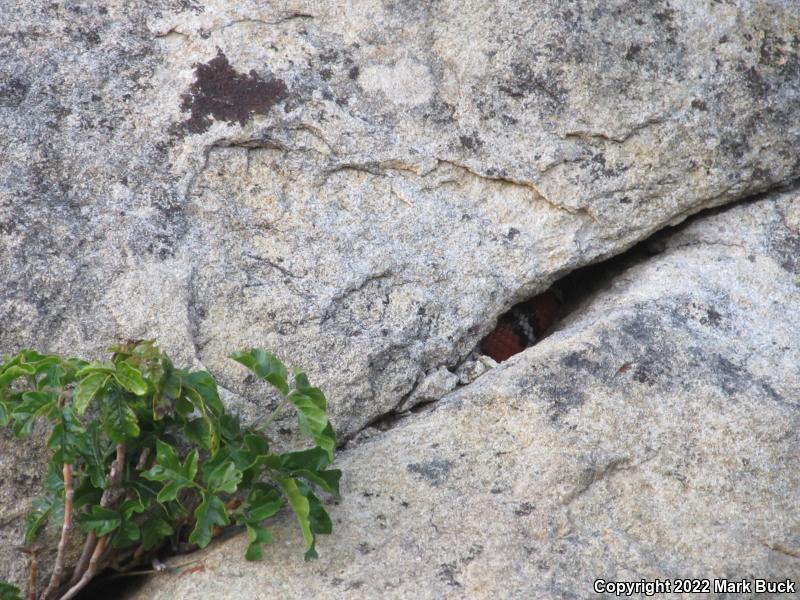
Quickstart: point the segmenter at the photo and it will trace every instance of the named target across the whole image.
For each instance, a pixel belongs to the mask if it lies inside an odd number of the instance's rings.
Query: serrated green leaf
[[[263,435],[256,433],[249,433],[244,436],[245,444],[249,452],[254,456],[265,455],[270,454],[270,450],[268,441]]]
[[[256,524],[275,515],[281,509],[284,504],[284,498],[278,490],[262,481],[254,485],[247,498],[245,503],[242,508],[243,521]]]
[[[295,391],[289,394],[289,399],[296,408],[298,409],[305,432],[322,432],[328,423],[326,408],[324,403],[320,406],[317,400],[303,392]]]
[[[13,427],[15,434],[19,437],[30,434],[35,418],[49,414],[57,405],[58,395],[52,392],[36,391],[34,392],[26,392],[22,394],[22,402],[15,407],[12,413]]]
[[[243,471],[251,465],[249,454],[232,445],[224,445],[213,457],[205,461],[202,468],[203,475],[203,479],[207,480],[210,473],[219,467],[228,463],[232,463],[239,471]]]
[[[78,358],[72,357],[63,361],[63,363],[66,367],[70,373],[70,377],[75,380],[79,371],[90,364],[86,361]]]
[[[71,407],[67,406],[59,409],[60,417],[53,429],[47,444],[48,448],[56,452],[58,462],[71,464],[75,462],[75,457],[79,450],[85,430],[73,413]]]
[[[197,471],[199,457],[197,449],[190,453],[183,464],[181,464],[173,448],[164,442],[157,440],[157,462],[151,469],[141,474],[144,479],[161,482],[165,484],[158,494],[158,501],[163,503],[175,500],[179,491],[184,488],[195,486],[194,481]]]
[[[206,450],[214,450],[215,442],[218,443],[208,419],[203,417],[199,417],[191,420],[186,424],[185,433],[188,439],[193,441]]]
[[[154,418],[159,419],[166,415],[174,413],[175,407],[175,403],[181,395],[181,376],[167,356],[163,355],[161,359],[161,370],[163,374],[160,379],[153,377],[155,390],[153,395],[152,402],[153,412]]]
[[[133,545],[138,542],[141,536],[141,532],[139,527],[134,521],[126,519],[122,519],[121,523],[112,539],[112,546],[115,548],[125,548]]]
[[[311,531],[315,534],[330,534],[332,531],[332,523],[330,517],[317,496],[312,492],[308,486],[300,487],[302,493],[305,495],[309,502],[309,519]]]
[[[148,520],[141,526],[142,538],[142,544],[145,550],[150,550],[158,545],[173,533],[173,528],[167,521],[160,517],[154,517]]]
[[[219,424],[221,437],[228,442],[232,443],[240,438],[241,434],[241,425],[239,416],[225,413],[219,418]]]
[[[295,387],[301,391],[308,388],[312,387],[307,376],[305,372],[300,369],[296,369],[294,374],[295,380]]]
[[[173,533],[173,529],[169,522],[157,515],[153,515],[144,522],[141,526],[141,534],[142,544],[145,550],[149,550],[160,544],[162,541]]]
[[[134,470],[130,470],[127,474],[125,484],[127,488],[134,489],[143,500],[147,507],[158,506],[157,496],[159,491],[163,487],[159,482],[146,480],[140,474]]]
[[[140,539],[141,533],[139,526],[133,521],[123,519],[120,525],[112,538],[112,546],[118,549],[122,549],[130,547],[137,543]]]
[[[95,505],[91,507],[90,511],[79,516],[78,520],[80,527],[86,531],[93,531],[98,537],[102,537],[116,530],[122,524],[122,516],[117,512],[110,509]]]
[[[52,494],[57,495],[63,495],[64,490],[63,471],[63,463],[51,457],[50,461],[48,462],[46,476],[45,474],[44,485],[45,489]]]
[[[195,526],[189,537],[189,542],[197,545],[202,548],[208,545],[212,539],[214,526],[224,526],[228,524],[227,512],[223,501],[215,495],[208,495],[203,492],[203,500],[196,510],[194,514],[196,521]]]
[[[247,531],[249,543],[245,556],[246,560],[251,561],[259,560],[263,558],[263,553],[262,544],[268,544],[272,543],[273,539],[269,530],[263,527],[251,525],[247,525]]]
[[[176,523],[184,521],[190,516],[191,511],[176,501],[172,501],[162,505],[164,512],[167,516],[168,521],[172,523]]]
[[[110,449],[108,442],[104,443],[99,422],[95,420],[90,422],[86,429],[84,434],[79,439],[78,451],[85,464],[84,469],[94,487],[100,489],[104,489],[106,482],[106,464],[105,459]]]
[[[6,387],[6,386],[19,377],[34,375],[36,371],[32,365],[24,364],[17,365],[12,364],[0,371],[0,388]]]
[[[140,430],[137,417],[127,400],[125,393],[119,388],[113,387],[105,392],[102,408],[103,425],[109,436],[117,443],[124,443],[130,438],[138,437]]]
[[[22,600],[21,591],[16,587],[12,585],[5,582],[0,582],[0,600]]]
[[[249,476],[257,476],[260,471],[257,467],[267,464],[269,459],[275,456],[270,451],[268,442],[262,434],[258,433],[249,433],[244,435],[244,442],[246,450],[242,451],[242,463],[237,462],[237,466],[245,472],[245,481],[247,481]]]
[[[182,394],[180,398],[176,401],[175,406],[176,413],[181,417],[185,419],[194,411],[194,405],[188,398],[186,394],[186,390],[182,390]]]
[[[44,373],[52,366],[61,362],[61,358],[56,355],[43,355],[33,351],[27,351],[24,358],[24,362],[30,364],[35,370],[37,374]]]
[[[21,352],[13,356],[5,354],[0,356],[0,373],[4,372],[7,369],[14,365],[18,365],[23,361],[23,357]]]
[[[78,415],[83,415],[87,409],[92,400],[96,398],[102,398],[102,393],[111,376],[106,373],[99,373],[95,372],[80,380],[78,385],[75,390],[73,397],[73,405],[75,410]]]
[[[279,479],[278,481],[299,523],[305,544],[305,559],[317,558],[317,554],[315,550],[315,539],[314,534],[311,528],[310,515],[310,505],[308,500],[299,488],[296,480],[292,478]]]
[[[218,466],[210,472],[205,480],[210,491],[214,493],[222,492],[231,493],[235,493],[242,479],[243,473],[237,469],[233,462],[227,462]]]
[[[116,369],[114,376],[118,383],[124,388],[137,396],[141,396],[147,393],[147,385],[142,376],[140,371],[126,362],[120,362],[116,364]]]
[[[279,468],[290,471],[305,469],[316,471],[324,470],[331,462],[327,451],[321,448],[317,447],[302,451],[290,452],[279,455]]]
[[[147,361],[156,359],[162,354],[153,340],[131,340],[113,345],[107,350],[114,354],[114,359],[118,361],[126,360],[131,357],[135,357],[138,361]]]
[[[260,348],[254,348],[246,352],[237,352],[232,354],[231,358],[253,371],[258,377],[270,383],[284,395],[288,394],[288,385],[287,381],[288,373],[286,368],[282,362],[274,355]]]
[[[29,543],[33,541],[52,516],[53,510],[58,501],[56,496],[49,496],[36,498],[32,503],[32,510],[27,516],[25,522],[25,542]]]
[[[218,417],[224,413],[224,407],[219,398],[217,386],[213,377],[208,372],[200,371],[189,374],[181,378],[181,383],[183,390],[189,397],[199,412],[206,415],[208,409],[212,414]]]
[[[71,382],[67,370],[63,367],[59,358],[58,361],[47,365],[44,368],[37,370],[37,389],[42,390],[46,390],[49,388],[54,388],[58,389]]]
[[[10,413],[11,411],[7,402],[0,401],[0,426],[7,426],[10,420]]]
[[[304,388],[302,392],[296,390],[289,394],[288,398],[296,408],[298,412],[298,420],[300,431],[304,434],[310,436],[321,448],[325,449],[331,461],[333,460],[333,452],[335,445],[335,434],[327,416],[327,409],[326,400],[320,389],[310,388]]]
[[[303,469],[292,472],[293,477],[300,477],[318,485],[323,490],[338,497],[339,495],[339,484],[342,473],[340,470],[335,469],[319,471],[314,471],[306,469]]]
[[[75,375],[76,379],[82,379],[93,373],[104,373],[112,376],[116,371],[116,367],[114,363],[110,361],[96,361],[86,365],[79,369]]]
[[[73,506],[75,511],[79,511],[83,508],[95,504],[99,504],[103,493],[103,488],[97,488],[92,485],[91,480],[87,477],[80,477],[76,485]]]
[[[331,422],[328,422],[327,426],[320,434],[316,434],[313,436],[316,443],[326,451],[330,462],[332,462],[334,457],[334,451],[336,444],[336,435]]]
[[[136,498],[129,498],[124,501],[120,507],[119,511],[125,519],[130,519],[134,515],[145,511],[145,506],[138,494],[135,494]]]

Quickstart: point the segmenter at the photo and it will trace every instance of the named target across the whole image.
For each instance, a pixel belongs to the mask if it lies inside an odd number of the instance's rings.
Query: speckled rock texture
[[[45,450],[42,446],[31,444],[21,445],[10,430],[0,427],[0,581],[11,580],[18,585],[25,580],[26,556],[19,552],[15,547],[23,545],[25,517],[30,509],[31,499],[42,494],[43,471],[41,466],[46,464],[48,458]],[[58,533],[48,528],[43,546],[52,545],[53,553],[42,552],[43,563],[53,559],[58,542]]]
[[[242,558],[247,542],[240,536],[193,556],[198,561],[174,574],[156,576],[126,600],[269,598],[432,598],[539,599],[600,597],[591,590],[595,579],[635,581],[661,578],[800,579],[800,303],[800,196],[796,193],[739,206],[695,223],[668,238],[663,254],[627,269],[577,311],[554,335],[421,412],[343,454],[339,462],[346,475],[343,501],[333,511],[335,534],[319,542],[320,561],[303,564],[298,530],[288,514],[275,528],[276,542],[263,563],[248,563]],[[729,598],[719,592],[701,597]]]
[[[273,406],[273,400],[226,355],[251,344],[272,348],[291,366],[303,366],[329,395],[334,424],[345,439],[396,407],[430,400],[431,390],[448,390],[446,370],[456,370],[503,310],[577,267],[618,253],[654,232],[701,210],[793,182],[800,174],[800,4],[765,0],[711,2],[654,0],[645,11],[637,1],[394,2],[285,2],[257,0],[154,0],[146,3],[0,0],[0,353],[29,347],[94,357],[120,338],[156,338],[178,363],[207,368],[220,380],[228,403],[252,419]],[[9,562],[7,548],[0,548],[0,569]]]

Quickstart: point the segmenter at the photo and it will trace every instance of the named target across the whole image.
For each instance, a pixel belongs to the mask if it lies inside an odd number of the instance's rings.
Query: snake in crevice
[[[498,362],[502,362],[535,344],[547,331],[558,317],[563,298],[561,293],[557,288],[552,288],[526,301],[516,305],[499,317],[496,327],[480,342],[480,351]]]

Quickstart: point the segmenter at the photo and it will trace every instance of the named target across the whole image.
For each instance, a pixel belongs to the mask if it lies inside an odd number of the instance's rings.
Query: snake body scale
[[[533,345],[542,337],[554,322],[558,316],[563,299],[561,292],[555,288],[551,289],[515,306],[506,313],[499,317],[496,327],[480,342],[480,351],[498,362],[502,362]]]

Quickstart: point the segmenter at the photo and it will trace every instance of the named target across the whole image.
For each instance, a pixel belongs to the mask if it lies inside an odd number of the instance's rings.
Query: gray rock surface
[[[338,2],[171,2],[50,5],[4,0],[0,123],[6,138],[0,161],[0,285],[3,291],[0,344],[7,352],[26,346],[96,355],[117,338],[156,337],[178,361],[204,365],[219,376],[249,414],[263,413],[262,389],[244,384],[242,371],[226,354],[247,344],[269,345],[290,363],[306,366],[332,398],[335,423],[347,436],[402,402],[426,373],[461,362],[503,309],[575,267],[619,252],[652,232],[697,211],[786,182],[800,175],[799,6],[762,0],[715,3],[657,1],[643,12],[638,2],[526,2],[360,3],[344,10]]]
[[[119,338],[157,338],[178,363],[207,367],[225,385],[227,402],[254,418],[271,400],[226,355],[249,344],[270,347],[292,366],[303,366],[330,397],[334,423],[348,437],[395,407],[406,406],[427,374],[459,366],[503,309],[577,267],[611,255],[692,213],[792,181],[800,175],[800,58],[800,7],[794,3],[754,0],[712,3],[654,1],[645,12],[639,2],[511,2],[364,2],[344,7],[339,2],[185,1],[75,3],[0,0],[0,248],[0,350],[8,353],[27,346],[94,357]],[[0,548],[0,570],[11,564],[7,548]]]
[[[41,495],[44,476],[42,465],[46,465],[47,455],[44,448],[31,445],[21,446],[9,429],[0,428],[0,581],[6,580],[18,585],[26,581],[25,572],[27,565],[27,557],[15,549],[23,544],[25,528],[25,518],[31,508],[31,499]],[[43,547],[51,542],[53,550],[58,546],[58,535],[51,536],[52,531],[47,531],[48,538]],[[53,556],[48,556],[43,552],[42,561],[53,560]]]
[[[128,600],[261,598],[514,598],[591,598],[594,578],[616,581],[692,578],[800,580],[800,304],[796,301],[800,292],[800,195],[794,193],[739,206],[696,222],[668,238],[663,254],[628,269],[575,313],[555,334],[420,413],[342,455],[338,465],[345,471],[344,499],[333,511],[334,535],[319,542],[320,561],[303,563],[297,526],[287,514],[274,529],[277,540],[262,563],[248,563],[242,558],[247,541],[241,536],[213,546],[194,556],[195,563],[176,573],[154,577]]]

